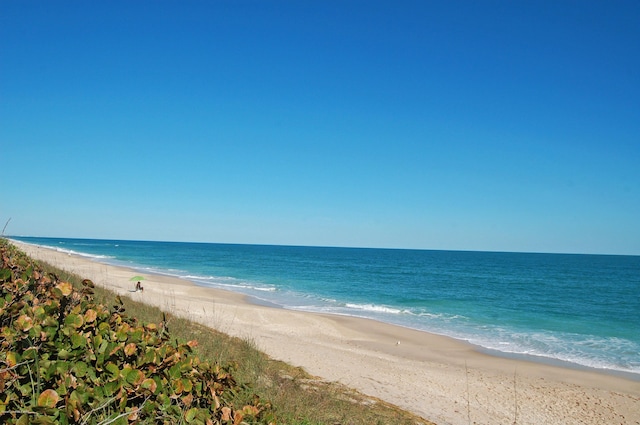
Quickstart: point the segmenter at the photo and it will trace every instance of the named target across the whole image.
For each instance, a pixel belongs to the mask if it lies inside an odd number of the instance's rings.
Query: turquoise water
[[[577,365],[640,374],[640,256],[619,256],[340,248],[273,246],[14,237],[14,239],[81,254],[102,262],[133,267],[142,272],[158,273],[186,278],[198,284],[236,291],[284,308],[365,317],[465,340],[489,350],[569,362]]]

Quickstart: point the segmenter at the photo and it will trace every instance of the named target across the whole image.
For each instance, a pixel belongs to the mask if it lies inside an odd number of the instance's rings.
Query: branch
[[[5,232],[7,226],[11,220],[11,217],[10,217],[5,224],[5,226],[3,228],[1,235],[4,236]]]
[[[114,422],[120,418],[123,417],[131,415],[135,411],[129,411],[124,413],[123,413],[111,419],[106,420],[102,422],[98,423],[98,425],[108,425]],[[141,410],[144,405],[149,399],[151,397],[147,397],[144,401],[140,407],[137,407],[138,411]]]
[[[14,369],[22,365],[27,364],[31,362],[33,362],[33,360],[29,360],[22,362],[18,363],[15,365],[7,368],[1,369],[0,368],[0,373],[6,372]]]

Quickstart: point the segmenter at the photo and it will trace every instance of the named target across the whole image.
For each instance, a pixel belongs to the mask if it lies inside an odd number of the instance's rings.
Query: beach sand
[[[640,424],[640,381],[591,370],[583,370],[489,355],[478,351],[471,345],[449,338],[360,318],[300,312],[254,304],[240,294],[197,286],[185,280],[150,274],[145,275],[144,292],[133,292],[136,283],[129,280],[140,271],[107,265],[83,257],[13,241],[20,248],[32,257],[92,280],[95,284],[204,324],[228,334],[253,341],[257,347],[273,358],[304,368],[308,372],[328,381],[336,381],[371,396],[379,398],[441,425],[496,424]]]

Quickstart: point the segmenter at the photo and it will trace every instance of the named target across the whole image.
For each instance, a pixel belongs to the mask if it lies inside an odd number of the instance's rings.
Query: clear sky
[[[6,233],[12,235],[338,246],[591,253],[640,254],[640,1],[625,1],[298,1],[40,1],[2,0],[0,12],[0,226],[11,218]]]

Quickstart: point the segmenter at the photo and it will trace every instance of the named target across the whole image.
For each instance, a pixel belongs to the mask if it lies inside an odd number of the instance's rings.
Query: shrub
[[[275,424],[272,408],[257,397],[241,408],[235,408],[228,398],[242,389],[233,378],[233,365],[221,365],[200,361],[193,351],[197,341],[182,343],[170,340],[166,322],[142,324],[127,315],[120,299],[110,308],[94,302],[92,281],[84,280],[78,290],[52,273],[46,274],[26,256],[2,240],[0,246],[0,422],[11,424],[154,424],[158,423],[215,424]]]

